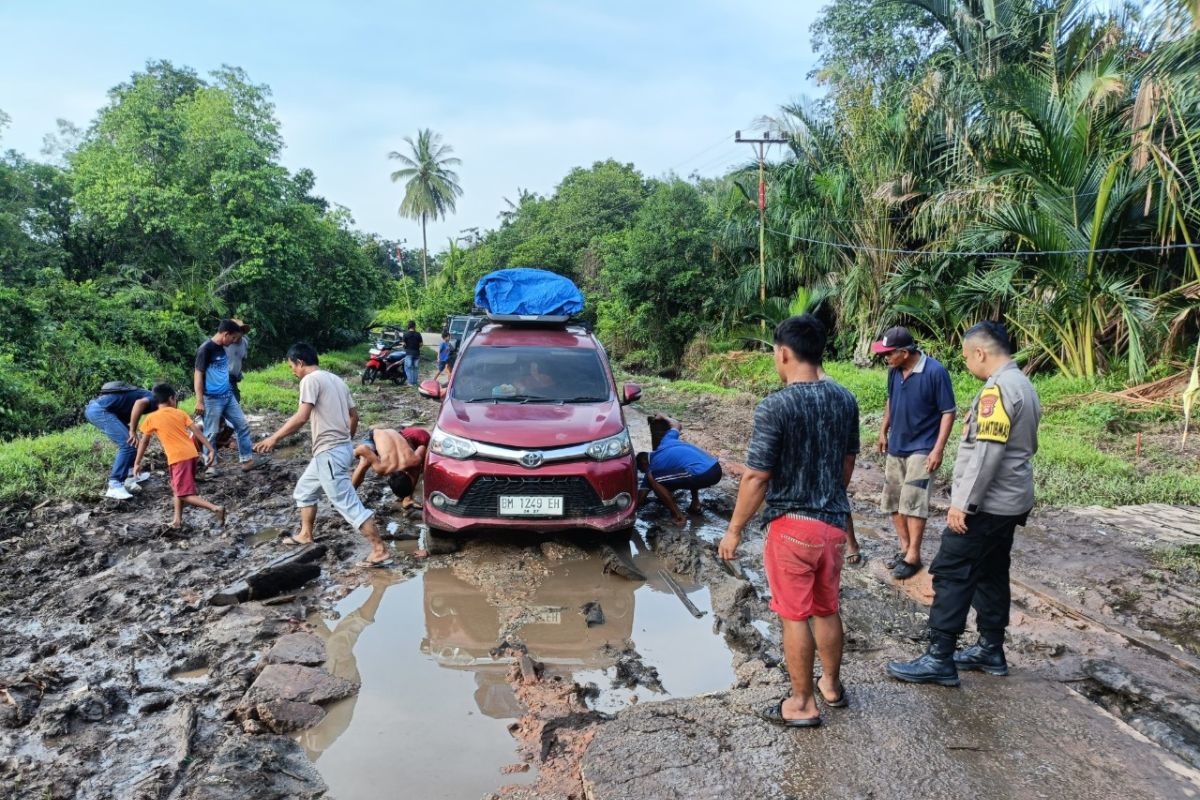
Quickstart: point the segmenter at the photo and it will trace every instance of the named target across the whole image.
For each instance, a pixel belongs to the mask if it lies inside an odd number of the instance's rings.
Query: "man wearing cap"
[[[1003,646],[1010,608],[1009,566],[1015,528],[1023,525],[1035,501],[1031,460],[1037,451],[1041,401],[1030,381],[1010,358],[1011,344],[1003,325],[988,320],[969,329],[964,336],[963,355],[968,371],[985,384],[970,406],[954,468],[951,505],[939,550],[929,569],[933,576],[934,599],[929,614],[930,643],[925,654],[910,662],[889,662],[885,669],[892,678],[917,683],[959,684],[958,669],[977,670],[1000,676],[1008,672]],[[955,647],[973,606],[979,635],[976,645],[956,652]]]
[[[890,514],[899,542],[899,551],[886,563],[897,579],[913,577],[921,569],[921,546],[929,511],[929,501],[932,479],[941,465],[945,446],[953,426],[956,410],[950,377],[943,365],[919,350],[909,331],[900,325],[887,330],[882,339],[872,345],[873,352],[882,355],[889,368],[887,382],[888,395],[877,450],[886,454],[884,487],[881,498],[881,510]]]

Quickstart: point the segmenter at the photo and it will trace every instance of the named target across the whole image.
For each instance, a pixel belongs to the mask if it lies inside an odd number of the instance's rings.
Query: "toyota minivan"
[[[493,529],[524,529],[549,532],[577,529],[604,532],[626,531],[634,522],[637,479],[633,449],[621,406],[639,399],[641,389],[635,384],[616,385],[604,348],[590,331],[557,318],[535,318],[487,322],[465,340],[447,386],[429,380],[419,386],[420,393],[441,402],[424,469],[424,520],[432,532],[446,534]]]

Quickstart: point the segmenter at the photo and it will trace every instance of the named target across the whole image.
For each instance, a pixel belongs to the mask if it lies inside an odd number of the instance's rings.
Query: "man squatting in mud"
[[[1030,381],[1011,359],[1011,343],[1003,324],[985,320],[964,333],[963,354],[967,370],[985,383],[969,409],[954,470],[950,510],[938,552],[929,569],[933,576],[934,599],[929,614],[930,643],[925,654],[910,662],[888,662],[886,672],[896,679],[917,683],[959,684],[958,669],[976,670],[1006,676],[1008,669],[1002,645],[1009,620],[1010,598],[1009,567],[1015,527],[1024,525],[1035,500],[1031,461],[1038,448],[1037,434],[1041,414],[1039,397]],[[974,646],[955,652],[971,606],[975,608],[979,639]]]
[[[312,542],[319,495],[322,490],[333,506],[352,527],[361,531],[371,545],[370,554],[357,566],[382,567],[393,564],[380,536],[373,512],[363,504],[351,482],[350,472],[354,457],[352,441],[358,422],[357,407],[348,387],[340,377],[320,369],[317,351],[308,343],[295,343],[287,352],[287,362],[293,374],[300,379],[298,411],[271,436],[254,445],[254,451],[265,454],[270,453],[281,439],[300,429],[307,422],[311,422],[312,459],[296,485],[293,496],[300,511],[301,527],[299,533],[286,539],[290,543],[303,545]]]
[[[662,414],[655,414],[656,418],[665,421],[670,428],[653,452],[639,452],[636,457],[637,469],[645,474],[638,498],[638,507],[644,506],[651,490],[668,509],[675,523],[681,525],[686,521],[673,495],[676,490],[690,490],[691,498],[687,513],[698,514],[701,510],[699,490],[716,485],[722,479],[722,470],[718,459],[697,446],[681,440],[682,426],[677,420]]]
[[[407,510],[419,507],[412,496],[423,470],[425,456],[430,440],[430,434],[421,428],[407,427],[398,431],[390,428],[372,428],[354,450],[354,455],[359,458],[351,479],[352,485],[356,488],[360,485],[369,470],[386,479],[402,509]]]
[[[789,727],[816,727],[822,723],[813,688],[831,708],[849,705],[840,678],[844,633],[839,612],[838,595],[851,509],[846,491],[859,449],[859,410],[853,394],[835,382],[821,379],[820,367],[826,343],[826,327],[813,316],[807,314],[786,319],[774,331],[774,359],[777,373],[786,386],[763,400],[756,408],[746,465],[731,520],[717,551],[722,559],[733,559],[744,528],[765,498],[764,523],[768,526],[763,559],[771,594],[771,607],[782,619],[784,654],[791,682],[791,695],[760,713],[765,720]],[[814,651],[820,654],[823,675],[813,681]]]

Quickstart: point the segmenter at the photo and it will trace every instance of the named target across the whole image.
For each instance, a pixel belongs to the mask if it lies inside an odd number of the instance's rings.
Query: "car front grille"
[[[577,476],[522,477],[480,476],[475,479],[457,503],[445,506],[444,511],[462,517],[499,517],[499,498],[503,495],[546,495],[563,497],[563,515],[551,517],[547,519],[577,518],[610,514],[618,511],[617,507],[604,505],[595,490],[585,478]]]

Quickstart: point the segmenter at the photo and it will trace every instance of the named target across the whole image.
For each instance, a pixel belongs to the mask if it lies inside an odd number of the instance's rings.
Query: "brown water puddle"
[[[386,574],[374,575],[372,585],[354,591],[337,604],[338,619],[310,618],[327,642],[330,671],[362,681],[360,694],[330,707],[327,718],[298,738],[339,800],[380,797],[380,776],[405,787],[404,796],[427,798],[479,797],[505,784],[532,782],[535,773],[501,774],[501,768],[518,761],[507,725],[524,712],[506,677],[512,657],[491,655],[500,640],[524,644],[533,658],[545,664],[546,673],[568,676],[581,683],[595,682],[601,691],[591,704],[611,713],[634,701],[687,695],[727,688],[733,680],[731,656],[722,638],[713,632],[712,615],[694,619],[660,579],[638,584],[605,573],[597,556],[552,561],[516,547],[491,551],[500,554],[497,576],[490,573],[491,560],[481,557],[435,568],[400,584]],[[645,664],[656,668],[665,692],[611,688],[617,654],[630,639]],[[598,600],[605,616],[604,624],[588,627],[579,606]],[[662,564],[650,553],[634,559],[644,573],[654,576]],[[708,590],[684,584],[691,600],[707,612]]]

